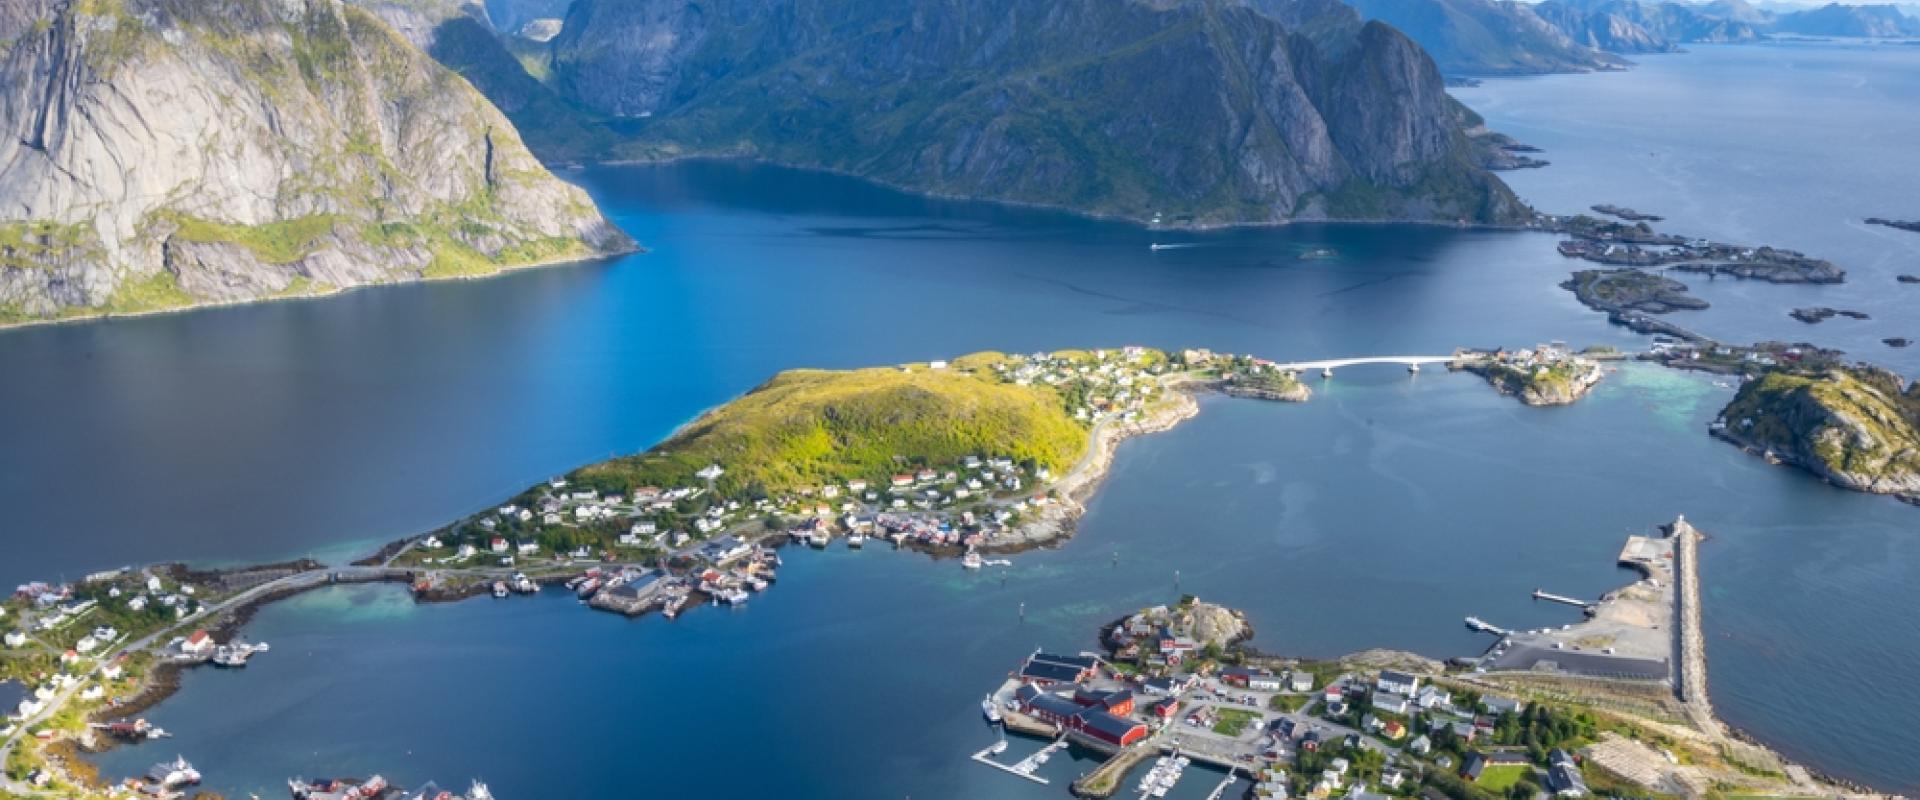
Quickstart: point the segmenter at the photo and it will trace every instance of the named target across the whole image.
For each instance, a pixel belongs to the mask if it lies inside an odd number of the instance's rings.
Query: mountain
[[[1385,22],[1407,34],[1430,53],[1443,72],[1452,75],[1507,75],[1589,71],[1623,67],[1622,60],[1569,38],[1567,34],[1538,15],[1532,5],[1514,0],[1348,0],[1364,17]]]
[[[1719,43],[1757,41],[1769,18],[1738,0],[1726,0],[1705,6],[1674,2],[1646,2],[1642,0],[1546,0],[1535,7],[1537,13],[1575,41],[1613,53],[1672,52],[1685,43]]]
[[[919,191],[1069,208],[1089,213],[1202,225],[1322,218],[1515,220],[1524,210],[1507,188],[1475,163],[1434,63],[1407,37],[1332,3],[1274,5],[1265,12],[1223,0],[928,0],[910,4],[850,0],[577,0],[552,44],[552,83],[567,100],[608,119],[628,136],[613,157],[652,160],[694,155],[751,157],[790,165],[840,171]],[[1316,9],[1287,23],[1281,12]]]
[[[12,0],[0,18],[0,181],[0,321],[19,322],[317,293],[363,284],[489,273],[500,269],[628,249],[632,244],[598,212],[583,192],[551,176],[522,144],[512,125],[466,82],[423,55],[369,12],[327,0]]]
[[[1875,38],[1920,36],[1920,21],[1906,15],[1893,5],[1844,5],[1836,2],[1817,8],[1782,14],[1777,17],[1774,28],[1777,32],[1801,35]]]

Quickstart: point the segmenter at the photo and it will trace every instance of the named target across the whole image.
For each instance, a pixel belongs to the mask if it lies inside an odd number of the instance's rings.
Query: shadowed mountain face
[[[1505,187],[1476,166],[1453,115],[1438,71],[1417,45],[1387,26],[1364,24],[1349,10],[1328,2],[1260,2],[1258,7],[1206,0],[937,0],[910,4],[841,0],[577,0],[551,47],[553,84],[565,98],[610,120],[629,136],[613,153],[630,159],[732,154],[843,171],[918,190],[1067,207],[1095,213],[1211,224],[1327,217],[1510,220],[1521,210]]]
[[[1533,5],[1513,0],[1348,0],[1365,18],[1381,20],[1406,33],[1428,51],[1443,71],[1453,75],[1504,75],[1586,71],[1623,66],[1624,62],[1572,38],[1536,13]]]

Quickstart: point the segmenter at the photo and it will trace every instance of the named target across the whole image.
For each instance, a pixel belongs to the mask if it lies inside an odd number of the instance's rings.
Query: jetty
[[[1537,587],[1532,594],[1533,599],[1555,602],[1590,610],[1594,607],[1593,603],[1562,595],[1547,592]]]
[[[1465,623],[1468,628],[1478,632],[1484,632],[1504,637],[1510,635],[1511,631],[1489,623],[1475,616],[1469,616],[1465,618]]]
[[[1004,764],[991,757],[998,744],[982,749],[971,756],[972,760],[1019,777],[1044,785],[1048,784],[1049,780],[1033,773],[1055,753],[1069,745],[1064,737],[1051,743],[1013,765]]]
[[[1223,779],[1212,791],[1208,796],[1208,800],[1222,800],[1227,790],[1237,779],[1237,767],[1235,768],[1230,768],[1228,773]]]

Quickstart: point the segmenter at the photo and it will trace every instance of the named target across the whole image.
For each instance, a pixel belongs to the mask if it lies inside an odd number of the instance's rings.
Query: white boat
[[[1008,742],[1004,739],[1000,739],[989,749],[989,753],[996,756],[1004,753],[1008,748]]]
[[[983,565],[984,561],[977,551],[969,550],[962,559],[962,565],[964,569],[975,570],[980,569]]]
[[[151,782],[167,789],[173,789],[181,786],[196,785],[201,782],[201,774],[183,757],[178,757],[172,762],[159,762],[149,769],[148,777]]]
[[[981,704],[983,713],[987,720],[997,723],[1002,721],[1002,715],[991,695],[987,695],[983,700]]]
[[[866,537],[862,534],[856,532],[851,534],[847,538],[847,544],[849,548],[858,549],[863,547]]]

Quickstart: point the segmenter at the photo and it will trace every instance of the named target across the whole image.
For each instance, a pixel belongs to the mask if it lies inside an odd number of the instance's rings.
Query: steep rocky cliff
[[[1418,46],[1385,25],[1365,25],[1347,9],[1320,2],[1310,20],[1289,20],[1226,0],[930,0],[911,4],[847,0],[577,0],[552,46],[553,82],[569,100],[613,118],[629,136],[614,156],[656,160],[692,154],[749,156],[799,166],[839,170],[923,191],[1068,207],[1089,212],[1199,224],[1269,222],[1300,217],[1514,220],[1523,210],[1505,186],[1477,166],[1453,116],[1438,71]]]
[[[1722,413],[1715,429],[1723,438],[1776,456],[1806,468],[1840,486],[1861,491],[1896,495],[1913,502],[1920,502],[1920,384],[1904,386],[1900,377],[1880,369],[1857,367],[1807,375],[1772,372],[1746,383]]]
[[[630,247],[580,190],[555,179],[526,151],[512,125],[461,79],[416,50],[372,14],[329,0],[15,0],[0,10],[0,278],[0,322],[20,322],[322,292],[362,284],[470,274]]]

